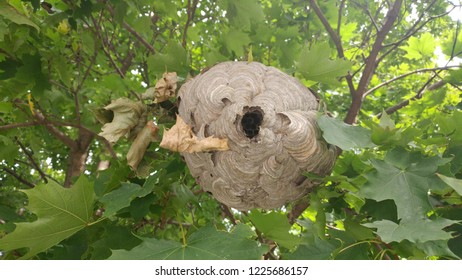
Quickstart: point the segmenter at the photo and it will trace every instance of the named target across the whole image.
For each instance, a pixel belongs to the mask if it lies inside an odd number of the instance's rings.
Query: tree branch
[[[9,124],[1,126],[0,127],[0,131],[5,130],[17,128],[22,127],[27,127],[39,125],[43,125],[41,123],[34,121],[29,121],[31,122],[17,123]]]
[[[30,163],[19,159],[15,159],[15,162],[18,163],[34,168],[34,166]],[[57,180],[51,176],[45,173],[46,178],[49,179],[53,180],[54,181],[59,184],[63,184],[61,183]]]
[[[2,169],[9,174],[14,177],[19,181],[30,188],[34,188],[35,186],[36,185],[28,181],[14,171],[6,167],[3,167]]]
[[[414,96],[399,103],[385,110],[385,112],[389,115],[409,105],[411,101],[414,101],[418,99],[421,99],[423,95],[426,91],[430,91],[435,90],[443,86],[443,85],[447,83],[443,80],[440,81],[435,83],[436,84],[428,85],[437,77],[437,73],[428,80]],[[383,113],[379,113],[376,117],[381,118],[382,114]]]
[[[124,28],[138,39],[138,41],[148,49],[151,53],[155,53],[156,52],[153,46],[146,41],[141,35],[128,24],[124,21],[123,24]]]
[[[143,45],[152,53],[154,53],[156,52],[153,46],[143,38],[141,34],[140,34],[127,23],[124,20],[122,24],[125,29],[130,33]],[[112,16],[114,16],[114,10],[112,6],[111,5],[107,5],[107,7]]]
[[[22,123],[8,124],[9,125],[0,126],[0,131],[5,130],[12,129],[20,127],[25,127],[41,125],[47,126],[48,125],[52,126],[54,125],[66,127],[72,127],[81,129],[91,134],[105,145],[111,155],[114,159],[118,159],[116,154],[112,148],[111,144],[103,137],[98,135],[97,133],[83,126],[70,123],[46,119],[43,119],[43,121],[35,121]],[[72,141],[74,141],[73,139],[68,138]],[[59,132],[63,134],[63,133],[58,130]]]
[[[96,33],[97,37],[101,40],[103,52],[105,53],[109,60],[111,64],[118,74],[123,78],[125,78],[125,76],[124,74],[117,65],[116,63],[109,52],[106,48],[107,43],[101,32],[101,28],[99,24],[93,16],[91,14],[91,19],[95,28]]]
[[[346,0],[342,0],[339,6],[338,16],[337,25],[337,35],[339,38],[341,37],[340,32],[341,26],[341,22],[343,9],[345,6],[345,4]]]
[[[44,125],[48,130],[51,133],[58,139],[71,149],[73,149],[77,148],[77,143],[72,139],[54,126],[52,123],[47,120],[41,112],[36,110],[34,116],[39,122],[39,123]]]
[[[98,54],[98,50],[96,40],[94,43],[94,52],[92,56],[89,64],[84,74],[84,75],[79,83],[79,84],[75,90],[75,93],[78,93],[82,88],[84,83],[88,77],[91,70],[96,60]]]
[[[333,41],[336,47],[339,58],[345,58],[343,48],[339,34],[339,28],[337,33],[335,32],[324,15],[320,8],[317,4],[316,0],[310,0],[310,5],[313,9],[317,16],[318,17]],[[345,77],[351,94],[355,94],[356,90],[353,83],[351,74],[349,72]],[[339,19],[340,17],[340,11],[339,13]]]
[[[292,209],[288,214],[289,223],[292,224],[294,224],[297,218],[308,208],[310,204],[308,200],[305,199],[305,200],[300,201],[294,205]]]
[[[234,225],[236,225],[237,224],[233,214],[232,213],[227,205],[223,204],[221,204],[222,211],[225,215],[225,216],[229,218],[231,223]]]
[[[435,71],[440,70],[447,70],[451,68],[457,68],[461,67],[455,65],[453,66],[447,66],[441,67],[427,68],[417,69],[413,71],[397,76],[372,88],[368,90],[363,94],[363,98],[380,88],[385,86],[391,83],[411,75],[418,73]]]
[[[431,17],[425,21],[419,26],[419,24],[422,20],[425,13],[433,6],[436,1],[437,0],[433,0],[429,5],[425,11],[419,17],[413,25],[406,33],[404,36],[402,36],[398,41],[382,46],[385,48],[391,47],[382,54],[377,60],[379,62],[381,61],[388,55],[397,48],[406,40],[420,30],[429,22],[432,20],[442,17],[448,14],[453,10],[451,9],[446,12],[436,16]]]
[[[199,0],[193,0],[191,4],[191,0],[188,0],[187,5],[187,20],[185,25],[184,28],[182,39],[182,44],[183,48],[186,48],[187,34],[188,29],[190,25],[194,18],[196,9],[198,4]]]
[[[45,183],[48,183],[48,181],[46,177],[46,175],[43,171],[39,166],[33,157],[32,153],[28,151],[21,141],[16,137],[15,136],[15,140],[20,147],[26,155],[29,160],[33,166],[38,172]]]
[[[135,56],[135,52],[130,50],[129,50],[127,55],[123,61],[122,62],[122,67],[120,68],[121,72],[125,74],[128,70],[132,64],[133,59]]]
[[[393,26],[393,25],[399,14],[402,4],[402,0],[396,0],[391,8],[386,15],[385,22],[380,30],[377,34],[377,36],[370,53],[366,60],[365,68],[364,69],[356,91],[352,96],[352,101],[346,117],[345,116],[344,122],[350,124],[354,123],[362,105],[362,97],[368,86],[377,66],[377,58],[379,53],[383,47],[382,43],[385,40],[386,36]]]
[[[113,158],[113,159],[117,159],[117,156],[111,145],[108,140],[103,137],[99,135],[95,132],[81,125],[65,122],[53,120],[47,120],[53,124],[60,126],[67,127],[72,127],[80,129],[85,132],[92,135],[94,137],[101,141],[106,147]]]

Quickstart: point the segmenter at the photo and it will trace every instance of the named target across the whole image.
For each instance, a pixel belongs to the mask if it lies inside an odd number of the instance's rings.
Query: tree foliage
[[[383,259],[457,259],[462,257],[462,130],[461,83],[462,36],[460,23],[454,15],[460,14],[461,3],[456,1],[395,1],[203,0],[148,1],[144,0],[88,0],[70,1],[9,0],[0,2],[0,256],[5,259],[31,258],[41,259]],[[159,147],[159,135],[153,130],[144,134],[151,144],[136,164],[126,158],[148,120],[160,127],[160,133],[174,124],[177,102],[166,73],[177,72],[178,87],[186,80],[218,62],[229,60],[258,61],[278,68],[298,78],[320,97],[319,125],[326,140],[341,151],[333,171],[305,198],[271,211],[254,210],[242,213],[220,204],[198,186],[179,155]],[[162,89],[172,90],[161,103],[145,97]],[[121,129],[116,140],[110,142],[99,133],[103,131]],[[133,114],[137,121],[122,128],[106,125],[117,120],[129,121]]]

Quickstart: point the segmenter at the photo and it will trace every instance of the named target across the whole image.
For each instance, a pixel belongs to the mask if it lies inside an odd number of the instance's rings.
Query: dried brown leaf
[[[137,170],[138,166],[142,159],[150,143],[157,140],[157,135],[159,128],[150,120],[144,127],[137,135],[132,144],[126,156],[128,165],[134,170]]]
[[[113,111],[114,115],[112,122],[106,124],[102,127],[102,131],[98,134],[108,140],[111,143],[115,143],[122,137],[130,132],[133,128],[137,127],[139,123],[146,123],[146,114],[147,108],[143,103],[139,102],[134,102],[127,98],[120,98],[113,101],[104,109]]]
[[[175,94],[177,86],[177,76],[176,72],[164,72],[162,78],[158,80],[155,86],[155,98],[154,102],[159,103],[167,100],[170,98],[175,96]]]
[[[191,129],[183,120],[178,114],[177,116],[176,124],[169,130],[165,130],[162,140],[160,144],[160,147],[174,151],[190,153],[201,152],[218,151],[222,151],[229,150],[228,143],[228,139],[221,139],[213,137],[209,137],[202,139],[198,139],[194,134]]]

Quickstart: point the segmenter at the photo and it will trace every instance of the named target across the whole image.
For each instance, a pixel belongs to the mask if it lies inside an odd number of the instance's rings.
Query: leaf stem
[[[361,241],[351,244],[348,246],[347,246],[339,251],[338,254],[340,254],[345,251],[355,246],[367,243],[369,244],[370,243],[380,244],[381,242],[374,240],[365,240]]]
[[[179,225],[182,237],[182,242],[183,246],[186,246],[187,245],[186,238],[182,223],[180,222],[178,222],[178,226]],[[181,220],[180,218],[179,220]]]

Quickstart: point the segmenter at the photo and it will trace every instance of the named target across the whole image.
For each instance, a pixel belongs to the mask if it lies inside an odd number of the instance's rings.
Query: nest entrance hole
[[[258,135],[260,128],[260,126],[263,120],[263,112],[260,107],[245,107],[244,110],[244,114],[241,120],[241,125],[245,135],[250,139],[251,139]]]

